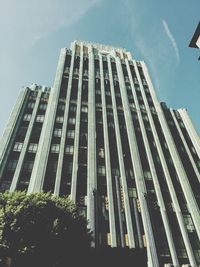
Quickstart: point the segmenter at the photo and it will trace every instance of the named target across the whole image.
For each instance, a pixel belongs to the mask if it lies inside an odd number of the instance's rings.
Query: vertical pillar
[[[79,78],[78,89],[77,105],[76,118],[75,133],[74,148],[73,163],[72,176],[71,195],[72,200],[75,204],[76,200],[77,184],[78,161],[79,147],[80,126],[81,112],[81,101],[82,89],[83,71],[83,43],[81,43],[80,60]]]
[[[31,90],[27,87],[22,87],[22,88],[16,102],[11,114],[7,125],[5,129],[2,137],[0,143],[0,180],[3,173],[9,154],[19,126],[23,115],[24,115],[24,110],[28,99],[28,95],[30,91]]]
[[[103,69],[102,56],[103,55],[99,54],[100,73],[101,81],[101,90],[102,102],[103,122],[103,126],[104,142],[105,156],[106,176],[107,188],[108,194],[108,198],[109,218],[109,222],[111,238],[111,247],[116,247],[117,245],[116,231],[115,218],[114,204],[113,193],[112,175],[111,171],[110,152],[109,146],[108,127],[107,119],[106,102],[105,92],[104,81],[104,76]]]
[[[200,174],[197,168],[191,153],[186,141],[185,140],[184,135],[183,135],[177,120],[172,109],[170,109],[171,114],[173,118],[175,124],[178,132],[182,141],[188,156],[190,160],[195,173],[200,183]]]
[[[92,230],[94,238],[96,235],[96,216],[95,212],[96,210],[95,208],[97,199],[96,198],[97,183],[96,162],[96,129],[95,106],[95,94],[94,71],[94,57],[92,45],[88,45],[89,61],[89,73],[88,96],[88,161],[87,172],[88,176],[87,185],[87,218],[89,221],[89,228]]]
[[[189,136],[191,136],[191,140],[196,150],[199,157],[200,159],[200,139],[198,134],[194,127],[194,126],[188,114],[186,109],[178,109],[179,114],[180,114],[183,121],[186,127],[187,133],[188,131]]]
[[[20,175],[25,157],[27,151],[30,138],[33,128],[36,116],[42,93],[42,91],[41,89],[38,93],[36,101],[34,107],[34,109],[32,113],[31,119],[28,127],[25,139],[23,145],[20,155],[17,165],[16,170],[13,177],[10,189],[10,192],[12,192],[16,190],[17,185]]]
[[[64,113],[64,118],[62,128],[62,132],[60,146],[58,161],[55,184],[54,189],[54,193],[55,195],[59,195],[60,189],[61,178],[63,166],[63,161],[65,150],[65,145],[67,128],[68,118],[69,108],[70,102],[70,98],[72,86],[73,70],[74,61],[75,51],[75,45],[74,43],[74,48],[72,54],[71,62],[70,67],[70,71],[68,83],[66,90],[67,90],[66,103]]]
[[[188,234],[186,229],[181,211],[173,184],[170,175],[166,162],[165,157],[163,153],[159,139],[153,120],[151,112],[149,108],[148,103],[143,91],[141,91],[142,93],[147,112],[149,116],[149,119],[152,130],[155,140],[156,145],[163,169],[166,179],[166,180],[169,190],[173,204],[178,222],[180,229],[184,242],[189,259],[191,265],[195,267],[197,267],[195,259],[190,242]],[[148,71],[144,62],[140,62],[143,69],[145,77],[147,81],[149,88],[158,116],[159,118],[160,116],[160,104],[155,93],[154,89],[149,76]],[[136,64],[135,65],[134,63],[136,72],[141,88],[142,88],[142,84],[138,70]],[[165,131],[165,129],[162,130]]]
[[[129,200],[127,185],[126,180],[126,176],[124,163],[123,156],[121,140],[120,135],[119,120],[118,122],[117,107],[115,98],[115,94],[113,82],[113,78],[111,66],[110,55],[108,58],[108,66],[110,81],[110,85],[111,95],[113,106],[113,112],[114,118],[115,130],[117,146],[118,155],[119,161],[119,165],[121,177],[122,187],[124,199],[125,215],[126,219],[127,231],[128,235],[129,245],[130,249],[135,247],[135,242],[131,217],[130,205]]]
[[[160,209],[161,215],[165,229],[166,235],[168,242],[170,251],[172,258],[173,263],[174,267],[179,265],[177,256],[174,243],[172,236],[171,230],[169,224],[167,215],[164,201],[162,196],[161,189],[159,183],[158,177],[156,171],[153,160],[153,158],[147,136],[144,123],[142,117],[142,115],[140,109],[138,100],[131,73],[128,60],[126,60],[126,65],[130,82],[137,112],[139,122],[143,139],[149,164],[150,169],[152,176],[154,186],[158,202]]]
[[[158,258],[156,248],[154,237],[149,214],[148,210],[144,196],[146,193],[146,189],[140,159],[137,143],[135,135],[134,126],[133,128],[131,113],[129,107],[129,103],[127,97],[125,84],[123,74],[120,58],[116,58],[117,62],[116,63],[119,80],[120,84],[120,88],[123,106],[127,131],[129,143],[132,162],[134,171],[136,184],[139,198],[141,206],[143,222],[145,231],[146,234],[147,232],[147,240],[149,247],[151,260],[153,264],[153,266],[159,266]]]
[[[66,49],[61,49],[61,51],[58,65],[55,79],[53,88],[52,89],[50,93],[49,100],[47,108],[44,122],[43,127],[41,133],[40,140],[38,145],[38,149],[35,160],[32,172],[28,189],[28,193],[35,192],[42,190],[45,174],[50,147],[54,123],[59,96],[60,89],[65,60],[66,53]]]

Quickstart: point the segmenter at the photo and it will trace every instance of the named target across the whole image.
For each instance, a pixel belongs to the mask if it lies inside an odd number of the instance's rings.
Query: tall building
[[[200,21],[196,29],[190,42],[189,47],[196,48],[200,48]],[[200,59],[200,55],[198,59],[199,61]]]
[[[147,247],[148,265],[153,267],[168,266],[200,266],[200,155],[200,139],[185,109],[172,110],[158,101],[145,62],[134,60],[129,52],[124,49],[87,42],[76,41],[71,44],[71,49],[62,48],[54,83],[52,89],[33,85],[22,89],[1,141],[0,158],[0,190],[27,190],[28,193],[40,191],[50,191],[57,195],[70,195],[72,199],[80,208],[81,213],[89,220],[89,227],[93,231],[95,247],[102,246],[140,248]]]
[[[193,48],[200,48],[200,21],[196,29],[190,42],[189,46]]]

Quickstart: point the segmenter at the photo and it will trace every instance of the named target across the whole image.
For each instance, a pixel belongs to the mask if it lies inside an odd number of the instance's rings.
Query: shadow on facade
[[[68,253],[66,252],[66,256],[58,262],[53,264],[48,261],[48,255],[42,258],[43,257],[38,258],[34,257],[20,257],[14,260],[10,266],[7,260],[7,265],[5,260],[0,263],[0,267],[69,267],[77,267],[81,266],[94,267],[112,266],[119,267],[117,266],[124,267],[147,267],[147,257],[145,249],[132,249],[134,250],[126,249],[121,249],[119,248],[115,249],[110,248],[106,249],[96,249],[84,250],[80,252],[77,251],[73,253],[72,252]]]

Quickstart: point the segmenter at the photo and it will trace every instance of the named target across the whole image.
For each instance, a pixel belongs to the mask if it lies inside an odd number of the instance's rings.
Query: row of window
[[[30,143],[28,147],[28,152],[36,153],[37,151],[38,144],[32,143]],[[20,152],[22,150],[23,144],[22,142],[15,142],[13,149],[13,151]]]
[[[29,102],[28,102],[27,106],[29,109],[33,109],[35,105],[35,102],[31,101]],[[46,110],[47,106],[47,103],[40,103],[39,108],[41,110]]]
[[[51,147],[51,153],[59,153],[60,149],[60,145],[58,144],[52,144]],[[65,149],[65,153],[67,154],[71,154],[72,155],[74,151],[74,147],[71,145],[67,145]]]
[[[37,115],[36,118],[36,122],[41,122],[41,124],[44,120],[44,117],[46,116],[43,115]],[[26,121],[30,121],[32,116],[32,114],[31,114],[25,113],[27,114],[24,114],[23,120]]]

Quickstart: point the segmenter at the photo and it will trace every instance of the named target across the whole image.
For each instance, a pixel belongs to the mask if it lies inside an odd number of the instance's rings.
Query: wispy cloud
[[[173,47],[176,55],[178,65],[180,62],[180,56],[178,47],[175,39],[171,32],[167,23],[165,20],[162,20],[162,23],[166,34],[170,40]]]
[[[62,28],[71,26],[78,21],[84,16],[86,12],[100,2],[102,0],[75,0],[77,1],[69,0],[33,0],[35,1],[20,0],[20,4],[15,0],[7,0],[1,5],[0,16],[0,28],[1,34],[5,35],[6,40],[10,39],[10,42],[16,42],[16,44],[18,40],[23,40],[23,45],[30,45],[34,44],[38,41],[43,37],[50,33]]]

